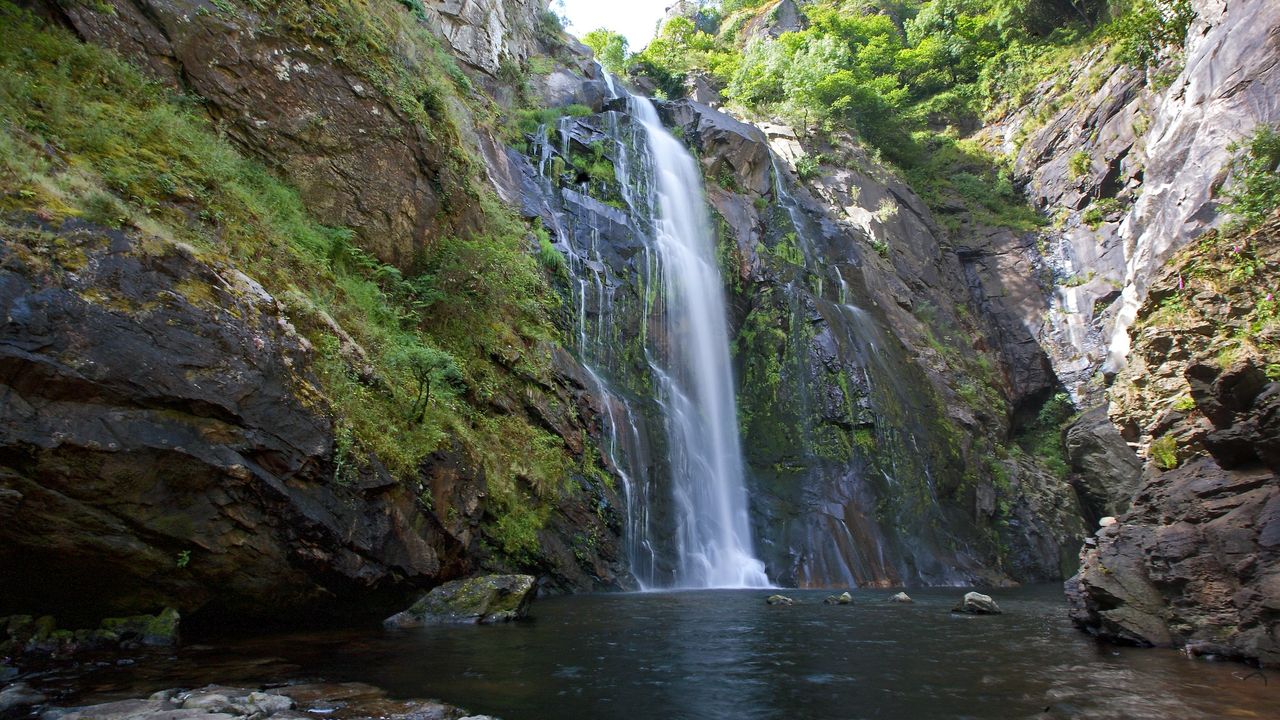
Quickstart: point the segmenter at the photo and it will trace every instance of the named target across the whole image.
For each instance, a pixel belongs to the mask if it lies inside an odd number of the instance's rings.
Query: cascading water
[[[667,313],[666,357],[654,362],[668,429],[674,498],[677,511],[678,585],[694,587],[764,587],[769,585],[763,564],[753,554],[729,352],[723,284],[713,256],[714,245],[704,201],[702,179],[692,155],[662,125],[654,105],[644,98],[631,98],[631,111],[645,133],[649,171],[648,198],[663,281]]]
[[[631,569],[641,587],[767,587],[770,583],[753,550],[729,350],[724,289],[716,261],[702,181],[694,158],[662,125],[652,102],[626,95],[610,82],[611,109],[592,119],[563,118],[553,132],[539,130],[535,158],[545,188],[560,196],[539,210],[568,259],[580,361],[602,406],[604,459],[621,482],[627,504],[625,543]],[[576,172],[562,172],[589,154],[613,162],[616,185],[610,190]]]

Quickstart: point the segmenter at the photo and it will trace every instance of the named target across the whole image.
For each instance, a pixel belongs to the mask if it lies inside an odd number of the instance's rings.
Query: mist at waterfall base
[[[889,603],[889,590],[854,590],[852,605],[823,605],[824,591],[786,591],[801,603],[788,608],[765,605],[766,590],[725,590],[586,595],[540,599],[532,605],[531,620],[500,626],[446,626],[397,633],[358,629],[264,637],[228,643],[224,635],[126,666],[84,667],[70,684],[89,701],[138,696],[177,685],[196,687],[209,682],[286,682],[306,678],[369,682],[401,698],[435,698],[507,720],[670,720],[674,718],[847,720],[854,718],[917,720],[984,718],[1197,719],[1231,717],[1280,717],[1279,673],[1249,676],[1254,670],[1237,664],[1193,661],[1172,650],[1128,648],[1100,644],[1070,626],[1059,585],[990,591],[1006,613],[995,617],[951,614],[963,589],[912,589],[913,605]]]

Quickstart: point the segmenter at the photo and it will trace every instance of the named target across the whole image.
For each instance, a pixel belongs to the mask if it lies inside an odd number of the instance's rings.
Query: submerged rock
[[[825,604],[838,604],[843,605],[852,603],[852,598],[849,592],[847,591],[838,596],[833,595],[827,597],[824,601]]]
[[[770,605],[783,605],[788,606],[796,604],[792,598],[779,594],[769,596],[766,600],[766,603]]]
[[[128,640],[135,639],[145,645],[152,646],[169,646],[176,645],[178,641],[178,629],[181,615],[175,608],[167,608],[155,616],[142,615],[119,618],[108,618],[103,620],[97,634],[106,639]]]
[[[890,602],[899,603],[914,603],[914,600],[908,596],[905,592],[898,592],[889,599]]]
[[[0,717],[18,716],[23,711],[44,701],[46,696],[34,690],[25,683],[14,683],[0,690]]]
[[[169,690],[158,692],[145,699],[133,699],[76,708],[54,708],[45,710],[42,717],[55,720],[214,720],[320,717],[378,717],[387,720],[459,720],[486,716],[470,716],[462,709],[431,700],[389,700],[381,689],[360,683],[325,684],[316,683],[265,690],[220,686],[208,686],[191,691]]]
[[[997,603],[990,596],[975,592],[970,592],[965,595],[960,604],[953,608],[952,612],[974,614],[1001,614],[1002,612]]]
[[[446,583],[430,591],[407,610],[389,618],[383,623],[389,628],[410,628],[433,624],[489,624],[509,621],[524,617],[535,595],[535,577],[527,575],[488,575]]]

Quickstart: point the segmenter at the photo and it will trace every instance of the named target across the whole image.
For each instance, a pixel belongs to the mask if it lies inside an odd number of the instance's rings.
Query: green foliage
[[[1105,31],[1115,40],[1123,61],[1134,65],[1151,67],[1157,64],[1168,49],[1181,49],[1185,42],[1187,30],[1196,13],[1191,0],[1129,0],[1125,11],[1120,13]]]
[[[412,423],[421,423],[434,386],[438,391],[455,392],[465,386],[464,379],[454,356],[437,348],[420,345],[405,345],[398,348],[390,355],[389,360],[393,366],[407,373],[418,385],[408,416]]]
[[[955,163],[936,157],[940,148],[955,162],[957,137],[984,115],[997,115],[1022,107],[1047,80],[1052,93],[1066,94],[1073,80],[1067,66],[1091,47],[1110,40],[1126,48],[1177,48],[1191,15],[1187,0],[898,0],[888,5],[860,0],[816,0],[800,5],[808,26],[775,38],[740,36],[740,29],[761,18],[763,2],[721,2],[717,34],[705,32],[687,18],[672,18],[649,47],[631,58],[634,71],[654,79],[666,96],[681,94],[685,75],[695,69],[718,77],[730,105],[763,118],[777,117],[807,132],[852,131],[881,158],[899,166],[934,209],[944,213],[960,204],[967,209],[963,216],[940,218],[950,230],[975,221],[1031,231],[1041,222],[1010,184],[1007,171],[993,160]],[[1058,109],[1053,101],[1038,104],[1041,113],[1027,122],[1028,127],[1049,118]],[[1070,171],[1075,178],[1089,171],[1087,156],[1073,158]],[[799,168],[802,178],[813,172],[811,161]],[[1133,49],[1134,63],[1151,54]],[[1107,76],[1099,73],[1088,81],[1100,84]],[[1165,19],[1157,28],[1152,25],[1153,16]]]
[[[1171,436],[1167,435],[1153,441],[1149,447],[1149,456],[1160,469],[1167,470],[1175,469],[1179,464],[1178,451],[1176,440]]]
[[[399,3],[411,11],[419,20],[426,21],[426,12],[421,0],[398,0]]]
[[[811,155],[806,155],[797,159],[795,165],[796,171],[801,180],[808,180],[816,177],[819,173],[822,160],[821,156]]]
[[[1086,175],[1090,172],[1092,165],[1092,157],[1086,150],[1080,150],[1071,156],[1068,161],[1068,174],[1071,179],[1077,179]]]
[[[534,226],[534,234],[538,242],[537,255],[539,263],[554,276],[562,275],[567,273],[567,267],[563,255],[554,247],[548,232],[542,225],[539,219]]]
[[[1063,437],[1064,429],[1078,417],[1077,409],[1067,393],[1058,393],[1048,399],[1041,407],[1034,421],[1020,431],[1016,438],[1017,444],[1028,454],[1039,459],[1046,467],[1060,477],[1066,477],[1069,471]]]
[[[1280,205],[1280,132],[1270,126],[1264,125],[1259,127],[1244,145],[1234,144],[1228,148],[1237,154],[1233,164],[1234,183],[1226,194],[1223,210],[1234,219],[1235,224],[1247,228],[1256,226],[1268,218]]]
[[[191,550],[182,550],[177,553],[175,562],[175,566],[179,569],[183,569],[189,566],[191,558]]]
[[[1182,412],[1190,412],[1196,408],[1195,400],[1190,395],[1185,395],[1176,399],[1172,407],[1176,410]]]
[[[549,108],[521,109],[514,114],[516,132],[520,135],[534,135],[540,127],[545,126],[549,128],[562,117],[583,117],[591,114],[591,109],[583,105],[574,104],[566,106]]]
[[[1033,231],[1047,223],[1042,215],[1029,206],[1013,184],[1012,173],[1005,161],[999,160],[976,143],[939,134],[926,137],[918,147],[922,152],[921,159],[906,171],[907,178],[923,199],[936,210],[944,223],[958,225],[968,221],[992,226],[1002,226],[1021,231]],[[956,203],[967,209],[964,216],[956,217]]]
[[[624,74],[626,67],[628,42],[622,34],[602,28],[588,32],[581,41],[592,49],[597,59],[606,71],[618,75]]]

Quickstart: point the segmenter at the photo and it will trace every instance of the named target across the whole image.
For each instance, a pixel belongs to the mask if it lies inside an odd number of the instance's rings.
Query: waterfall
[[[648,210],[653,221],[654,243],[659,257],[666,305],[666,357],[653,363],[666,415],[674,505],[677,511],[676,543],[678,552],[677,585],[692,587],[768,587],[763,563],[756,558],[752,546],[729,347],[723,284],[715,261],[714,244],[704,198],[702,179],[692,155],[661,124],[656,109],[646,98],[632,97],[631,112],[643,130],[651,179],[648,185]]]
[[[544,191],[558,198],[538,210],[568,261],[578,357],[601,404],[602,454],[620,483],[626,503],[625,552],[632,572],[641,588],[769,587],[769,579],[753,550],[728,335],[726,306],[701,176],[690,152],[663,127],[651,101],[626,94],[608,75],[610,108],[592,118],[562,118],[557,125],[538,128],[531,153]],[[587,153],[611,159],[617,186],[596,198],[590,186],[555,170],[554,156],[570,164]]]

